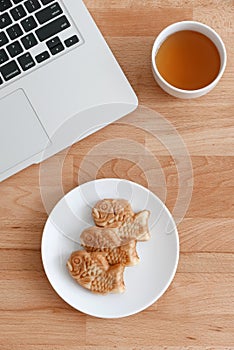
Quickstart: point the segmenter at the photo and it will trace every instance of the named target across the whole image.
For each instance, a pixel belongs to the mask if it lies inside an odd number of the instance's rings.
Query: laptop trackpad
[[[24,91],[20,89],[1,99],[0,100],[0,120],[1,124],[0,133],[0,174],[20,163],[30,158],[43,150],[49,146],[50,141],[42,125]]]

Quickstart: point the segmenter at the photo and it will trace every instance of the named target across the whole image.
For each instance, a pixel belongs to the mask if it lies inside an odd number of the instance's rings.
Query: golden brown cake
[[[85,229],[81,234],[80,239],[81,243],[85,250],[72,253],[67,263],[67,265],[70,275],[83,287],[95,293],[106,294],[111,292],[120,293],[125,290],[123,275],[125,266],[131,266],[136,265],[139,261],[136,249],[137,241],[145,241],[149,240],[150,236],[148,225],[148,221],[150,213],[147,209],[134,214],[129,202],[123,199],[105,199],[96,203],[92,211],[93,218],[96,225]]]
[[[123,278],[124,266],[120,264],[110,266],[105,256],[106,254],[102,252],[88,252],[84,250],[80,251],[73,252],[67,262],[68,270],[70,274],[80,285],[89,290],[95,293],[106,294],[111,292],[116,293],[122,293],[125,289],[124,282]]]
[[[130,203],[126,200],[122,199],[104,199],[97,202],[92,210],[92,215],[96,226],[105,227],[115,227],[121,224],[125,221],[127,217],[132,216],[134,215],[134,211],[133,213]]]
[[[86,246],[97,248],[111,248],[120,246],[120,245],[129,243],[129,241],[134,240],[141,241],[145,241],[149,240],[150,236],[148,225],[148,219],[151,212],[145,210],[131,216],[128,216],[122,223],[115,227],[101,227],[93,226],[85,229],[81,235],[81,242]],[[82,237],[84,237],[84,231],[85,233],[85,243],[82,242]]]

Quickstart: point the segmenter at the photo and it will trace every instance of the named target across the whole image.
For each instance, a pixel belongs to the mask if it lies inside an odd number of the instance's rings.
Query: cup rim
[[[152,64],[154,71],[157,76],[167,87],[175,92],[186,94],[188,95],[196,93],[202,93],[212,86],[215,86],[222,76],[226,67],[227,58],[226,49],[223,41],[219,35],[214,29],[207,25],[201,22],[195,21],[178,21],[180,22],[175,22],[168,26],[163,29],[157,36],[154,42],[152,49],[151,60],[152,58]],[[172,27],[176,26],[179,24],[191,24],[199,26],[205,28],[209,31],[213,33],[218,40],[221,46],[223,53],[223,63],[220,67],[219,73],[213,81],[207,85],[199,89],[189,90],[181,89],[176,87],[163,78],[159,71],[158,72],[157,66],[155,61],[156,53],[154,53],[155,49],[161,47],[157,44],[156,43],[159,37],[160,36],[167,30]],[[175,31],[171,34],[165,37],[165,39],[161,42],[164,42],[168,36],[169,36],[178,31],[187,30],[185,29],[180,29],[176,31]],[[217,47],[217,46],[213,41],[213,40],[209,38],[214,44],[218,50],[219,51],[220,51]],[[208,35],[204,34],[202,34],[206,36]],[[192,30],[196,31],[196,29]]]

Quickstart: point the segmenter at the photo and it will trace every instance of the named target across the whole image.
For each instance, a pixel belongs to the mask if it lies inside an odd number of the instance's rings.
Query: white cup
[[[191,21],[184,21],[180,22],[177,22],[167,27],[159,34],[154,43],[152,51],[152,69],[154,77],[159,86],[165,91],[169,94],[175,97],[182,98],[186,99],[199,97],[206,94],[214,88],[222,76],[224,72],[226,65],[227,58],[225,46],[222,40],[218,34],[214,30],[208,26],[199,22]],[[194,90],[185,90],[177,88],[169,83],[162,77],[157,68],[155,60],[156,55],[161,45],[165,40],[169,36],[174,33],[183,30],[190,30],[198,32],[203,34],[209,38],[213,42],[217,48],[220,56],[220,69],[218,74],[216,78],[208,85],[200,89]]]

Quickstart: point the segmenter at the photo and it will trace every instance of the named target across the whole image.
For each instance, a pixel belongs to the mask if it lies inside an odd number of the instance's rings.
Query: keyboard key
[[[12,4],[10,0],[0,0],[0,12],[4,12],[5,11],[11,7],[12,7]]]
[[[55,46],[50,49],[52,55],[55,55],[64,50],[64,48],[63,44],[58,44],[60,45]]]
[[[10,44],[6,47],[9,53],[12,58],[23,52],[23,49],[21,45],[18,41],[16,41],[11,44]]]
[[[27,9],[29,13],[31,13],[37,10],[41,7],[40,2],[39,4],[38,0],[29,0],[24,3],[24,4]]]
[[[12,26],[7,29],[7,32],[10,38],[11,39],[13,40],[19,37],[23,34],[23,32],[19,25],[17,24],[16,24]]]
[[[4,14],[0,16],[0,29],[2,29],[8,26],[12,23],[12,21],[8,13],[4,13]]]
[[[50,57],[49,53],[46,51],[43,52],[35,57],[36,61],[39,63],[40,63],[46,60]]]
[[[3,49],[1,49],[0,52],[0,65],[4,63],[8,60],[8,56],[5,50]]]
[[[40,41],[42,41],[46,40],[71,26],[69,22],[65,16],[62,16],[57,19],[45,25],[37,30],[36,29],[36,34],[38,37]]]
[[[55,37],[52,39],[46,42],[46,46],[47,45],[49,49],[54,48],[52,47],[59,45],[57,44],[61,44],[61,42],[58,36],[56,37]]]
[[[43,5],[47,5],[53,1],[55,0],[41,0],[41,1]]]
[[[43,24],[48,21],[56,17],[61,14],[62,14],[63,11],[58,3],[55,3],[51,5],[40,11],[36,13],[36,17],[40,24]]]
[[[27,50],[33,47],[38,43],[36,38],[35,38],[34,34],[31,33],[27,35],[21,39],[22,42],[26,50]]]
[[[26,71],[36,65],[35,64],[35,63],[30,53],[27,53],[23,55],[18,58],[18,61],[20,65],[24,72],[25,71]]]
[[[11,79],[15,77],[21,73],[20,69],[15,61],[12,61],[8,63],[1,67],[0,68],[0,72],[1,72],[3,77],[5,81],[9,81]]]
[[[77,36],[75,35],[69,38],[70,39],[65,40],[65,43],[66,47],[69,47],[74,45],[79,42],[79,40]]]
[[[0,78],[0,85],[4,84],[3,83],[3,81],[1,77]]]
[[[26,12],[23,7],[22,5],[19,5],[11,10],[10,11],[11,14],[15,21],[16,19],[16,21],[26,16]]]
[[[3,32],[1,32],[0,35],[0,47],[1,47],[8,43],[9,41],[5,33]]]
[[[14,4],[17,4],[25,0],[13,0]]]
[[[38,26],[37,25],[37,24],[35,20],[32,16],[29,17],[21,21],[21,25],[22,25],[25,31],[26,32],[30,31]]]

